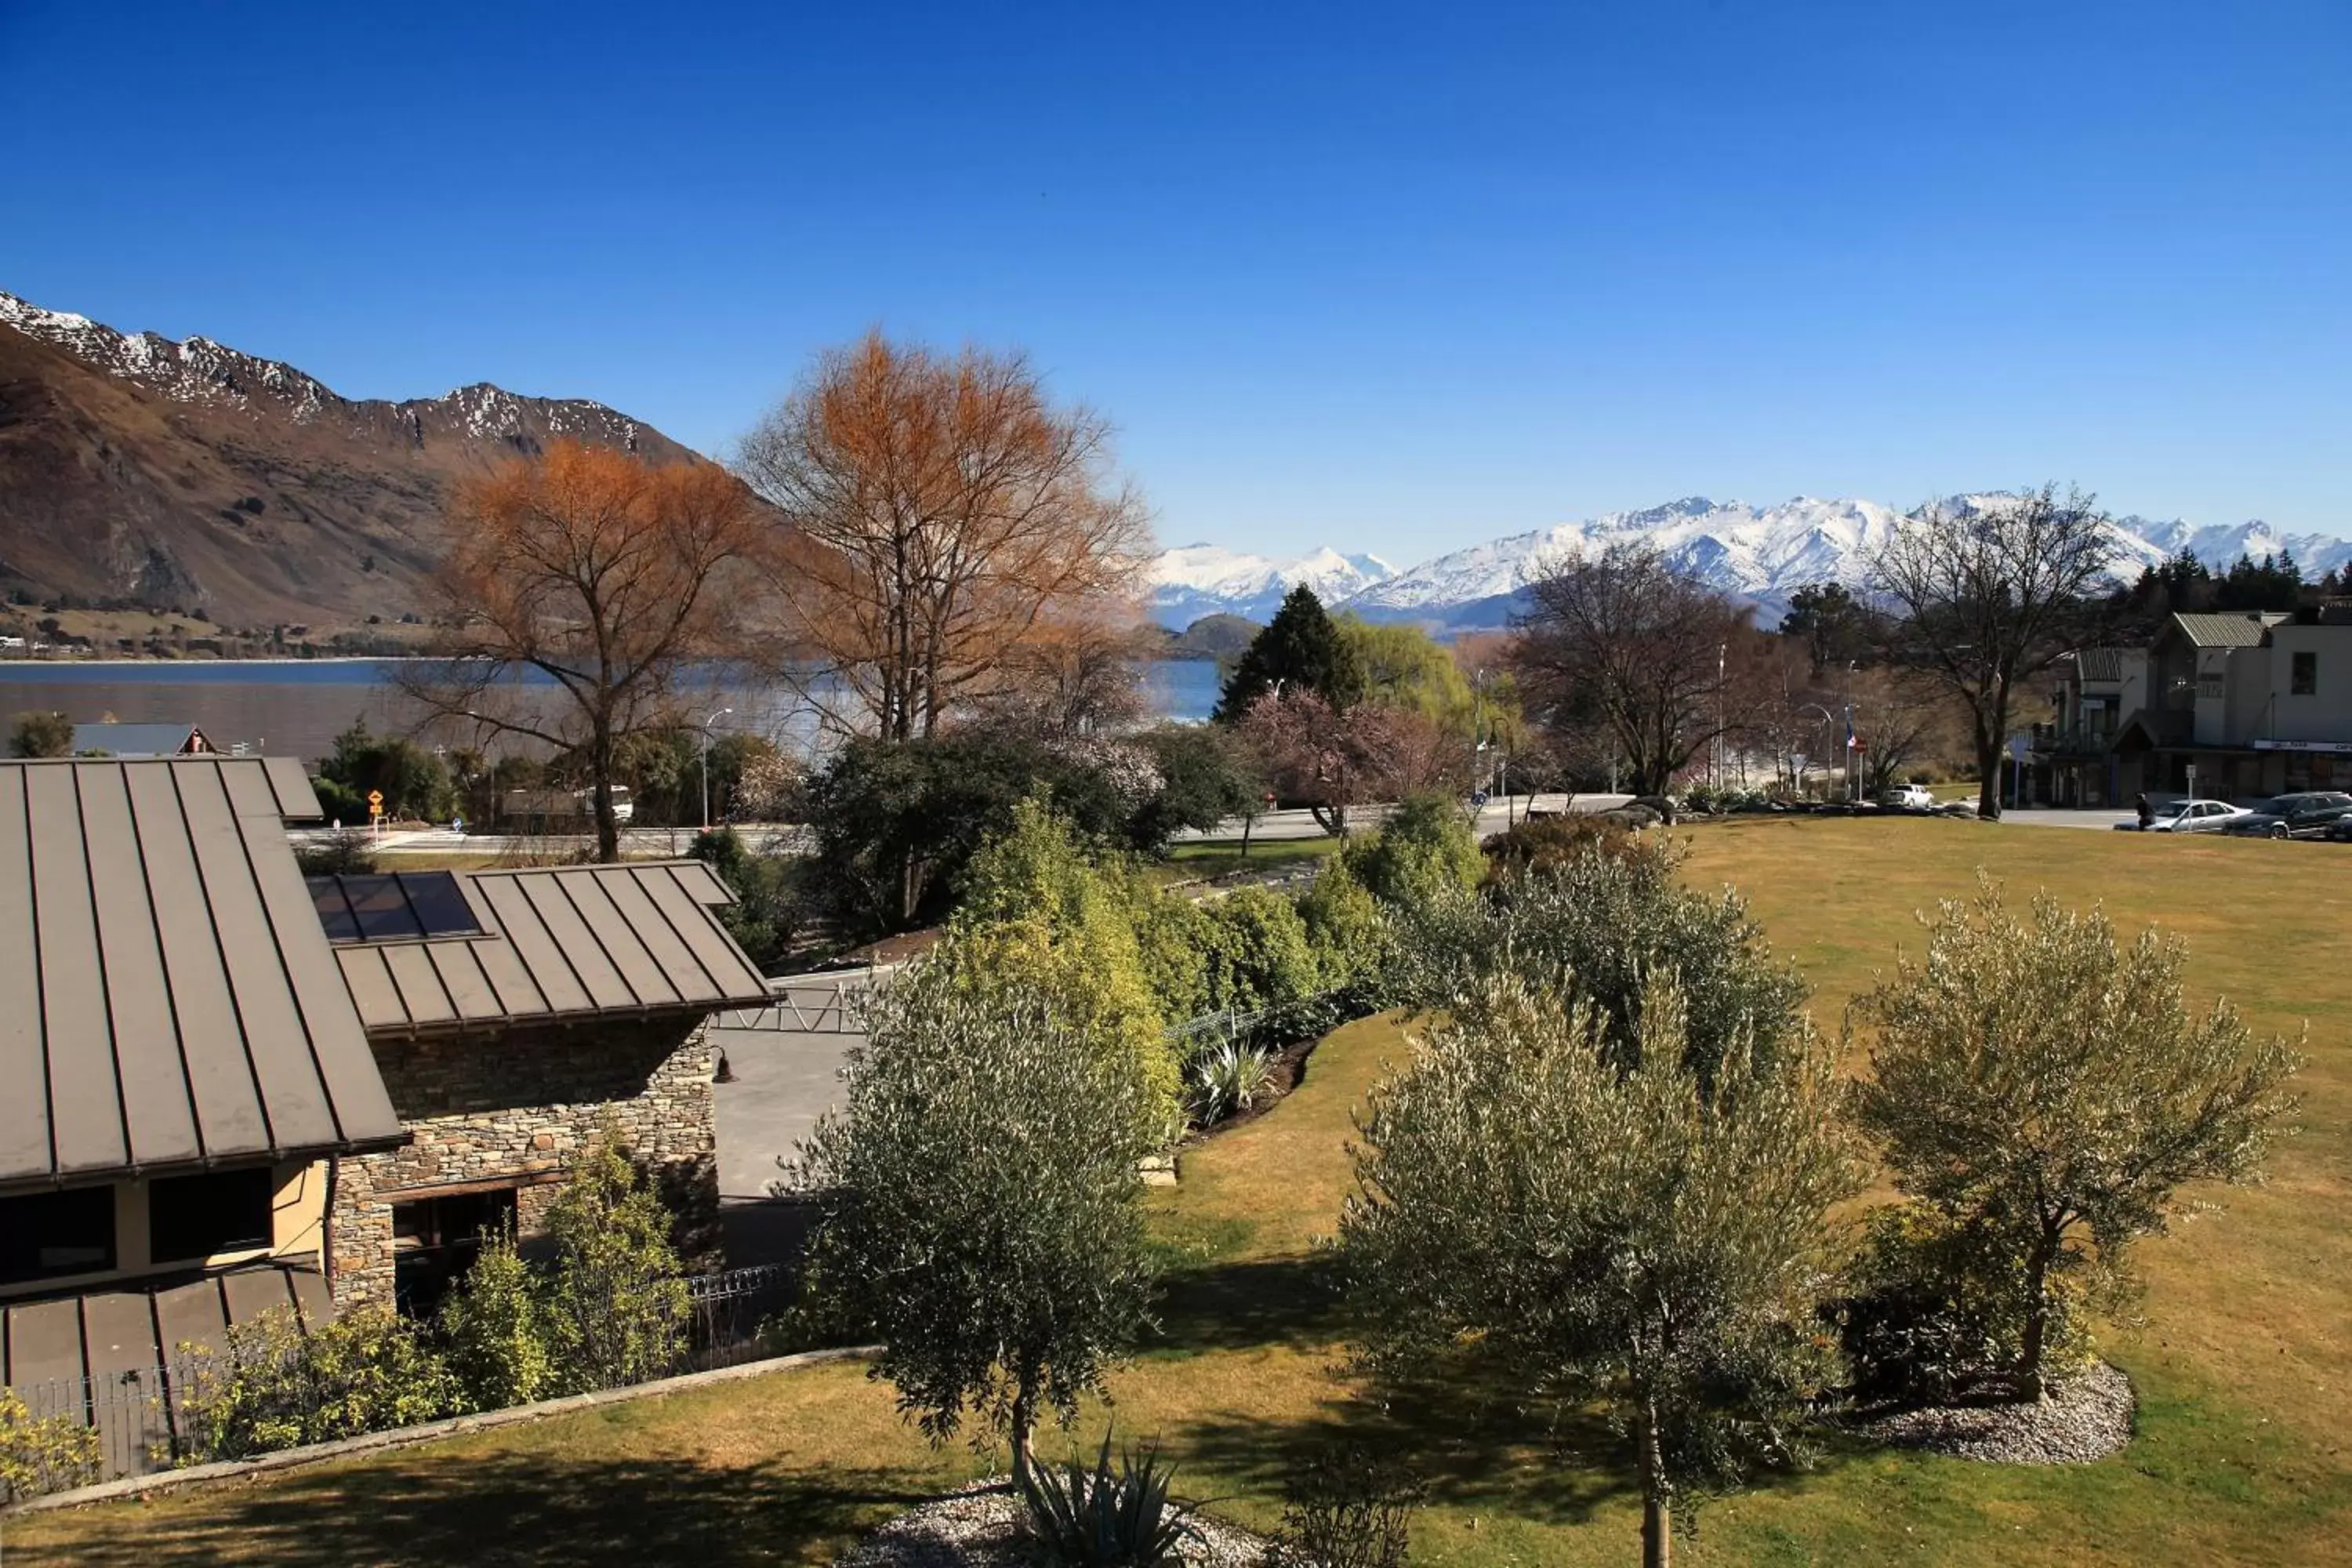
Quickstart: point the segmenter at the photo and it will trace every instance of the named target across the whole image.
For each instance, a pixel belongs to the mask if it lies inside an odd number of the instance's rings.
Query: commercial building
[[[2293,614],[2175,614],[2147,649],[2092,648],[2061,661],[2053,698],[2055,718],[2034,732],[2031,790],[2039,804],[2093,806],[2126,805],[2137,795],[2201,795],[2247,801],[2293,790],[2340,787],[2352,779],[2352,610],[2330,605]]]

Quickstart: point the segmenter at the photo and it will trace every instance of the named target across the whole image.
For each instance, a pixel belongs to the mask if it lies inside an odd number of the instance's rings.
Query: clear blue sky
[[[2352,4],[1618,4],[1580,6],[791,5],[203,5],[0,0],[0,288],[125,328],[201,334],[300,364],[348,395],[427,395],[469,381],[599,398],[719,452],[828,344],[877,323],[895,334],[1025,347],[1059,392],[1108,412],[1165,541],[1296,552],[1323,542],[1411,560],[1486,537],[1692,493],[1766,502],[1801,492],[1911,502],[1940,490],[2071,479],[2123,510],[2352,532]]]

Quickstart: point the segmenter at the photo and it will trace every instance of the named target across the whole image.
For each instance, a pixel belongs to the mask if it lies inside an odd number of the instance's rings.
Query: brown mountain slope
[[[658,432],[593,402],[520,397],[485,384],[404,403],[345,400],[299,371],[194,337],[179,344],[147,333],[128,337],[80,317],[43,310],[0,292],[0,593],[48,601],[205,610],[221,626],[354,622],[424,608],[420,580],[438,554],[447,509],[459,481],[560,436],[619,446],[663,461],[699,459]]]

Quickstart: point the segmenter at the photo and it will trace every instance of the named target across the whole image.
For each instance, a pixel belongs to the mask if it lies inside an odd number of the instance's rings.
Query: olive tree
[[[1537,1410],[1564,1415],[1598,1405],[1629,1443],[1643,1503],[1643,1563],[1668,1563],[1672,1511],[1700,1489],[1732,1483],[1753,1466],[1797,1461],[1805,1404],[1833,1379],[1834,1355],[1813,1329],[1818,1292],[1831,1268],[1827,1211],[1860,1184],[1853,1139],[1839,1127],[1840,1081],[1831,1055],[1809,1030],[1768,1058],[1742,1037],[1723,1055],[1707,1093],[1685,1059],[1685,1002],[1669,975],[1653,976],[1640,1013],[1638,1051],[1618,1049],[1601,1008],[1505,973],[1457,996],[1399,1072],[1373,1091],[1354,1158],[1358,1190],[1342,1214],[1341,1248],[1375,1368],[1498,1381]]]
[[[1500,877],[1483,898],[1438,898],[1402,910],[1397,979],[1402,1000],[1425,1007],[1443,1007],[1465,978],[1509,973],[1593,1005],[1607,1021],[1607,1047],[1630,1062],[1644,1036],[1642,1015],[1652,976],[1671,970],[1684,1001],[1680,1047],[1704,1085],[1738,1039],[1769,1057],[1802,1030],[1803,982],[1776,961],[1742,900],[1727,888],[1713,897],[1685,887],[1678,877],[1679,852],[1654,835],[1629,845],[1590,840],[1559,858]]]
[[[2189,1182],[2253,1180],[2289,1099],[2283,1089],[2300,1059],[2280,1038],[2258,1044],[2225,999],[2197,1016],[2184,1003],[2185,944],[2150,930],[2125,947],[2103,912],[2076,913],[2038,896],[2028,921],[2013,918],[1989,880],[1973,905],[1946,901],[1932,922],[1925,959],[1906,962],[1861,1007],[1876,1027],[1872,1079],[1858,1101],[1862,1124],[1881,1141],[1899,1188],[1973,1244],[1935,1254],[1985,1277],[1958,1282],[1981,1299],[2013,1301],[2018,1394],[2038,1399],[2045,1384],[2045,1354],[2079,1290],[2061,1291],[2068,1280],[2125,1285],[2128,1247],[2137,1237],[2163,1231]]]
[[[843,1074],[845,1109],[824,1117],[787,1168],[792,1182],[817,1192],[822,1215],[812,1247],[813,1285],[823,1302],[873,1330],[885,1345],[871,1372],[898,1386],[899,1405],[938,1444],[973,1419],[977,1442],[1009,1436],[1016,1479],[1029,1478],[1040,1416],[1074,1420],[1081,1394],[1103,1390],[1105,1369],[1147,1321],[1153,1271],[1145,1245],[1139,1163],[1155,1149],[1164,1121],[1130,1050],[1093,1037],[1102,1026],[1062,981],[1015,966],[986,971],[955,962],[953,934],[921,965],[868,999],[866,1044],[851,1052]]]

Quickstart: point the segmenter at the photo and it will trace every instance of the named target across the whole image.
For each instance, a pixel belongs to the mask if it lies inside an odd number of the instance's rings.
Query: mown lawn
[[[1980,865],[2023,895],[2042,885],[2072,902],[2101,899],[2127,926],[2159,918],[2190,938],[2196,985],[2226,992],[2265,1030],[2312,1026],[2303,1132],[2275,1159],[2273,1181],[2148,1246],[2143,1320],[2115,1331],[2110,1350],[2142,1391],[2141,1436],[2117,1458],[2083,1468],[1997,1468],[1858,1449],[1709,1507],[1677,1549],[1685,1563],[2352,1563],[2352,1461],[2344,1451],[2352,1365],[2352,850],[2260,842],[2158,843],[2125,836],[1940,821],[1732,819],[1694,833],[1690,878],[1743,887],[1779,948],[1807,973],[1825,1027],[1900,945],[1919,945],[1911,910],[1971,890]],[[29,1520],[0,1528],[7,1563],[821,1563],[866,1526],[945,1482],[991,1467],[963,1448],[930,1453],[856,1368],[834,1366],[622,1406],[238,1488]],[[1317,1051],[1305,1084],[1276,1111],[1190,1154],[1181,1188],[1155,1197],[1156,1228],[1176,1272],[1160,1339],[1116,1381],[1120,1434],[1160,1439],[1182,1468],[1179,1485],[1247,1523],[1271,1523],[1287,1457],[1329,1431],[1353,1426],[1413,1445],[1436,1483],[1416,1538],[1417,1563],[1581,1565],[1634,1559],[1636,1517],[1595,1433],[1579,1458],[1533,1439],[1492,1410],[1423,1408],[1409,1437],[1381,1426],[1342,1374],[1341,1323],[1317,1253],[1346,1192],[1349,1110],[1404,1041],[1389,1020],[1343,1028]]]

